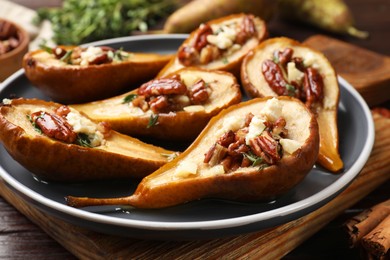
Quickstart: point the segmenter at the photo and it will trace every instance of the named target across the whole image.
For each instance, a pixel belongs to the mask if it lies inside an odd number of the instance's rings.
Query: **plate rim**
[[[211,230],[231,228],[247,225],[271,219],[276,216],[281,217],[289,215],[314,206],[320,202],[329,198],[332,198],[349,185],[362,169],[366,163],[373,148],[375,137],[375,130],[372,115],[368,106],[362,97],[354,87],[342,77],[338,76],[339,84],[347,90],[357,101],[361,107],[367,120],[367,138],[363,148],[355,163],[350,168],[346,173],[330,185],[318,192],[308,197],[293,203],[278,208],[244,216],[216,220],[196,221],[189,221],[183,222],[177,221],[167,222],[131,219],[120,218],[112,216],[103,215],[81,209],[73,208],[44,196],[39,193],[32,190],[15,179],[0,164],[0,177],[10,186],[17,191],[38,203],[55,211],[64,214],[83,220],[120,227],[133,228],[145,230]],[[111,44],[126,41],[169,39],[178,39],[183,40],[189,35],[183,34],[174,34],[172,35],[153,35],[131,36],[110,39],[89,43],[88,45],[96,44],[100,45]],[[4,81],[0,86],[0,92],[8,85],[25,74],[22,68]]]

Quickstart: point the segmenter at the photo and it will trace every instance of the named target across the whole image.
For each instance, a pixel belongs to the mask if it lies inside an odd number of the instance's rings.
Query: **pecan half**
[[[238,44],[242,45],[250,38],[256,34],[256,27],[254,21],[253,16],[248,15],[244,16],[244,17],[240,26],[240,31],[237,33],[235,42]]]
[[[92,60],[89,61],[89,65],[98,65],[106,63],[110,63],[112,61],[108,56],[106,52],[103,53],[97,56]]]
[[[224,147],[217,143],[215,143],[209,150],[205,155],[204,162],[205,163],[207,163],[213,166],[219,163],[224,159],[227,152],[227,148]]]
[[[323,98],[323,90],[324,86],[322,77],[316,69],[312,68],[307,68],[305,72],[304,81],[304,89],[306,96],[306,106],[310,107],[313,103],[318,102],[322,102]]]
[[[231,130],[229,130],[229,131],[225,133],[218,139],[217,143],[227,148],[231,143],[235,142],[235,133]]]
[[[280,118],[276,120],[273,124],[272,134],[277,135],[279,135],[281,137],[286,137],[288,134],[288,130],[284,127],[286,126],[286,122],[284,118],[280,117]]]
[[[286,66],[287,63],[291,61],[293,54],[293,50],[291,48],[287,48],[282,51],[276,51],[276,53],[274,54],[277,58],[281,66]]]
[[[72,126],[66,122],[64,118],[57,115],[41,111],[31,114],[31,118],[33,122],[37,125],[46,136],[68,143],[74,143],[77,137],[77,134],[73,130]]]
[[[203,24],[199,27],[198,31],[194,37],[194,38],[193,42],[186,45],[181,46],[177,54],[179,62],[185,66],[190,66],[198,63],[199,61],[201,50],[208,44],[207,40],[207,36],[213,33],[211,26],[210,26],[206,24]]]
[[[250,124],[254,116],[252,113],[248,113],[245,118],[245,125],[247,128]]]
[[[132,102],[133,106],[141,108],[144,112],[148,110],[149,109],[149,105],[147,101],[146,101],[144,96],[142,96],[138,95],[138,96],[134,98],[131,102]]]
[[[69,107],[65,105],[63,105],[61,106],[56,109],[55,109],[54,113],[55,111],[55,114],[61,117],[66,117],[71,111]]]
[[[288,83],[287,82],[280,67],[274,62],[268,59],[263,62],[262,67],[262,72],[264,76],[265,79],[274,92],[278,94],[279,95],[289,95],[289,93],[286,87]]]
[[[200,79],[194,84],[189,92],[189,96],[192,103],[195,104],[201,104],[208,100],[209,96],[209,94],[207,90],[205,81],[202,79]]]
[[[187,87],[181,82],[180,77],[179,75],[176,75],[170,78],[163,78],[152,80],[148,82],[143,84],[138,90],[138,94],[146,97],[162,95],[166,95],[179,94],[177,95],[185,94],[187,91]]]
[[[242,154],[247,152],[249,151],[249,147],[245,145],[244,140],[239,140],[235,142],[230,144],[228,148],[228,154],[233,157],[239,157],[241,160],[242,158]]]
[[[257,156],[261,157],[269,164],[274,164],[281,159],[281,158],[278,152],[279,150],[279,144],[274,140],[269,132],[265,131],[264,131],[262,135],[250,140],[250,144],[253,151]]]
[[[167,97],[165,96],[157,96],[149,101],[149,105],[151,110],[154,114],[159,114],[157,113],[169,111],[169,102]]]
[[[180,47],[177,54],[179,62],[183,65],[186,66],[190,66],[195,64],[198,63],[200,54],[196,50],[194,47],[185,45],[181,47]]]
[[[207,40],[207,36],[214,33],[213,32],[211,26],[207,24],[202,24],[201,26],[200,24],[199,30],[196,35],[194,41],[193,45],[195,49],[199,52],[200,50],[208,44]]]

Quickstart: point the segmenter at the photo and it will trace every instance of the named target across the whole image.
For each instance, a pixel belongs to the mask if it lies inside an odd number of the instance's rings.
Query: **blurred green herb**
[[[148,128],[152,127],[158,124],[158,120],[159,114],[151,114],[147,127]]]
[[[49,54],[53,54],[53,48],[49,47],[50,46],[46,45],[46,43],[41,43],[39,46],[39,48],[49,53]]]
[[[60,58],[60,60],[69,64],[70,64],[71,58],[71,56],[73,52],[73,50],[70,50],[66,52],[64,56]]]
[[[296,92],[296,88],[292,85],[290,84],[286,84],[286,88],[288,92],[288,95],[291,96],[295,96]]]
[[[84,133],[78,133],[77,136],[76,143],[81,146],[91,148],[92,146],[91,147],[91,142],[88,135]]]
[[[30,115],[26,115],[28,119],[31,123],[34,128],[34,130],[41,134],[43,133],[41,129],[36,123],[37,122],[33,121]],[[43,115],[39,116],[39,117],[43,117],[41,116]]]
[[[261,157],[257,156],[250,152],[248,153],[243,153],[244,158],[245,157],[252,162],[252,167],[262,164],[263,160]]]
[[[56,44],[71,45],[77,45],[88,42],[110,38],[130,35],[130,33],[136,30],[147,31],[149,26],[153,25],[161,18],[167,17],[175,8],[179,0],[85,0],[81,1],[77,0],[64,0],[63,4],[61,8],[42,8],[38,10],[38,15],[35,21],[38,24],[46,19],[50,21],[54,32],[53,40]]]
[[[123,103],[123,104],[132,102],[134,99],[138,97],[138,95],[136,94],[130,94],[126,96],[125,96],[122,103]]]

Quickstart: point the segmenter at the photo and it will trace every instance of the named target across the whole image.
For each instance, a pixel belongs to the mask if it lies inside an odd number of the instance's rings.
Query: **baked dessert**
[[[8,152],[14,159],[40,179],[51,181],[75,182],[108,179],[133,178],[142,178],[159,168],[178,154],[178,153],[145,143],[137,139],[115,132],[106,123],[96,123],[74,109],[61,104],[34,99],[22,99],[5,99],[0,107],[0,141]]]
[[[290,190],[302,180],[312,168],[317,158],[319,145],[318,125],[315,117],[309,109],[300,101],[291,97],[284,97],[272,98],[268,97],[255,99],[230,107],[214,117],[190,147],[175,159],[142,180],[135,191],[131,196],[118,198],[95,198],[66,196],[68,206],[81,207],[95,205],[128,205],[139,208],[160,208],[172,206],[204,198],[220,198],[239,201],[260,201],[274,199]]]
[[[296,97],[306,104],[316,115],[319,124],[320,140],[320,149],[318,159],[319,164],[333,172],[339,172],[343,167],[343,162],[339,153],[339,142],[337,122],[337,114],[339,102],[339,87],[337,77],[334,69],[327,59],[323,54],[300,43],[292,39],[281,37],[266,40],[246,56],[243,62],[241,72],[241,81],[246,92],[252,97],[278,96],[282,95]]]

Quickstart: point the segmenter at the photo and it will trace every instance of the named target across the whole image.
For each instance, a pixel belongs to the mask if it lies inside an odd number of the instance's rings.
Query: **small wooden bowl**
[[[5,80],[9,76],[16,71],[22,67],[22,61],[23,57],[28,50],[29,39],[29,35],[23,28],[16,24],[8,20],[0,18],[0,30],[6,26],[12,30],[9,31],[14,31],[13,35],[8,36],[15,36],[20,41],[17,47],[3,54],[0,54],[0,82]]]

